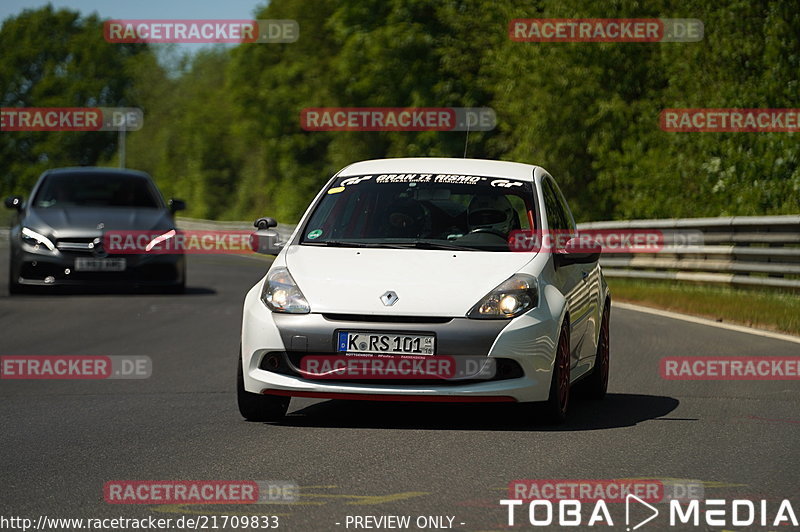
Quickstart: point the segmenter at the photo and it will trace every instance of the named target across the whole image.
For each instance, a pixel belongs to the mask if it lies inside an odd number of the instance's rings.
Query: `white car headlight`
[[[50,251],[55,251],[55,245],[45,236],[26,227],[23,227],[20,236],[22,241],[27,244],[34,247],[36,251],[39,251],[40,246],[44,246]]]
[[[525,274],[515,274],[492,290],[474,306],[467,314],[468,318],[483,319],[509,319],[517,316],[537,306],[538,302],[538,286],[535,277]]]
[[[261,299],[268,308],[274,312],[291,313],[310,313],[310,307],[305,297],[287,269],[282,267],[278,267],[270,271],[263,285]]]

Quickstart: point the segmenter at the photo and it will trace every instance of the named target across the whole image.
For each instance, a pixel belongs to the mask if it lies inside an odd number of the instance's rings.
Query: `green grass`
[[[6,211],[4,206],[0,203],[0,209],[3,209],[0,212],[0,228],[4,229],[10,227],[13,221],[13,212],[9,211]]]
[[[660,281],[608,278],[613,301],[623,301],[708,318],[713,320],[800,335],[800,292],[762,289],[750,289],[699,285],[669,281]]]

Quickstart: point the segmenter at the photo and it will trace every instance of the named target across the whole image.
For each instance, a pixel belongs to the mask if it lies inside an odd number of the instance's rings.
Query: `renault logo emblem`
[[[391,306],[395,304],[399,299],[398,295],[393,291],[386,291],[380,298],[382,302],[385,306]]]

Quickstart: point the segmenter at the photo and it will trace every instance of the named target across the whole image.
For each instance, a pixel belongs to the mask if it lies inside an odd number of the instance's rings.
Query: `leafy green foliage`
[[[36,11],[26,10],[18,16],[5,20],[0,29],[0,107],[109,107],[133,105],[125,93],[134,82],[126,67],[147,48],[143,45],[111,44],[105,42],[102,31],[102,22],[94,16],[83,18],[68,10],[55,10],[49,5]],[[116,148],[117,134],[112,132],[0,132],[0,192],[4,195],[15,193],[25,194],[42,171],[56,166],[91,165],[112,156]]]

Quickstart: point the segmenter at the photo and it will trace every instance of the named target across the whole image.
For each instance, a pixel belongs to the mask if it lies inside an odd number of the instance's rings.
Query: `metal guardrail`
[[[606,277],[671,280],[706,283],[794,288],[800,288],[800,215],[740,217],[607,221],[579,224],[579,229],[606,231],[663,231],[665,246],[656,253],[605,253],[600,260]],[[211,230],[254,230],[251,221],[222,222],[185,218],[178,218],[178,226],[182,229]],[[279,224],[276,229],[284,240],[288,239],[296,228],[294,224]],[[688,242],[703,242],[700,244],[677,244],[673,241],[682,234],[692,235]]]
[[[218,230],[241,231],[256,231],[252,221],[218,221],[180,217],[176,217],[176,224],[180,230]],[[296,228],[296,224],[280,224],[275,229],[284,241],[288,240]]]
[[[578,229],[605,230],[649,230],[670,232],[701,231],[702,245],[668,246],[655,253],[622,253],[604,254],[601,258],[604,274],[608,277],[673,280],[734,285],[764,286],[787,288],[800,288],[800,215],[777,216],[642,220],[581,223]]]
[[[664,231],[666,245],[656,253],[608,253],[603,255],[600,262],[607,277],[670,280],[748,286],[758,286],[800,289],[800,215],[778,216],[671,219],[591,222],[578,225],[579,229],[608,231],[645,230]],[[251,221],[221,222],[180,217],[177,221],[180,229],[211,230],[255,230]],[[670,245],[669,236],[683,233],[702,234],[702,245]],[[277,229],[284,241],[290,237],[296,226],[292,224],[279,224]],[[7,237],[7,227],[0,230],[0,242]]]

